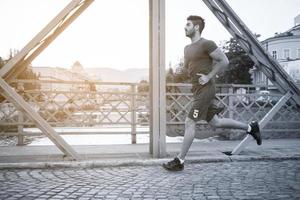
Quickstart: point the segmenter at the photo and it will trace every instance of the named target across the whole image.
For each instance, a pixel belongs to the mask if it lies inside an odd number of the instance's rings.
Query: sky
[[[124,70],[130,68],[149,68],[149,21],[148,0],[95,0],[88,8],[33,61],[33,66],[46,66],[70,68],[75,61],[79,61],[85,68],[107,67]],[[71,0],[0,0],[0,21],[1,25],[0,38],[0,55],[3,59],[7,57],[11,48],[20,50],[68,4]],[[190,39],[185,37],[184,28],[187,16],[192,15],[201,15],[207,23],[202,36],[215,41],[218,45],[229,39],[230,35],[201,0],[166,0],[166,68],[176,65],[182,57],[184,46],[190,43]],[[227,0],[228,3],[250,29],[254,33],[261,34],[260,41],[273,36],[275,32],[283,32],[294,26],[294,17],[300,14],[300,0]]]

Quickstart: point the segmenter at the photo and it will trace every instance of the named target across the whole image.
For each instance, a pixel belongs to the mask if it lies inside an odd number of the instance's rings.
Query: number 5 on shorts
[[[193,113],[193,117],[196,118],[198,117],[199,112],[200,111],[195,109]]]

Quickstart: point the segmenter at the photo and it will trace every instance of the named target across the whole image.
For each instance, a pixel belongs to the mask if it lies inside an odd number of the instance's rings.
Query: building
[[[71,67],[71,69],[69,69],[58,67],[43,67],[33,66],[32,69],[34,72],[40,75],[40,79],[43,80],[51,80],[70,81],[80,81],[89,80],[91,79],[85,71],[85,70],[81,64],[79,63],[81,62],[76,61]]]
[[[52,83],[54,84],[48,84],[44,86],[43,87],[43,84],[41,89],[52,90],[65,90],[63,91],[70,90],[83,91],[87,88],[78,88],[78,83],[75,89],[73,84],[61,84],[64,82],[70,82],[75,81],[73,82],[82,81],[95,81],[95,79],[94,78],[89,76],[85,71],[85,70],[81,64],[77,61],[71,66],[71,69],[67,69],[58,67],[32,67],[33,72],[37,73],[38,74],[40,78],[38,79],[42,80],[59,81],[61,82],[58,84]]]
[[[41,86],[41,91],[62,91],[81,92],[90,91],[92,87],[95,87],[91,84],[86,84],[95,80],[89,76],[88,75],[85,71],[82,65],[77,61],[71,66],[71,69],[67,69],[58,67],[32,67],[33,72],[39,75],[39,79],[41,80],[48,81],[52,81],[51,83],[49,82],[42,82],[40,86]],[[56,101],[66,101],[67,97],[64,95],[57,95],[55,98]]]
[[[262,46],[270,53],[272,57],[276,59],[279,63],[293,79],[295,82],[300,84],[300,14],[294,20],[294,27],[285,32],[281,33],[274,33],[276,35],[261,42]],[[261,71],[254,69],[252,75],[253,84],[262,85],[273,85]]]

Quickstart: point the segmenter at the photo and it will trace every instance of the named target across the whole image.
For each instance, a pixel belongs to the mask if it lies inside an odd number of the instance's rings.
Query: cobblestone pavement
[[[23,170],[0,170],[0,199],[83,199],[173,199],[271,199],[300,199],[300,160],[287,160],[285,161],[270,161],[207,163],[186,163],[184,171],[178,172],[170,172],[166,171],[160,166],[148,166],[114,167],[83,169],[71,168],[57,169]]]

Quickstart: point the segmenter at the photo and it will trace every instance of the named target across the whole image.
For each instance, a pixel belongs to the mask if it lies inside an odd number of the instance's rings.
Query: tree
[[[177,83],[185,83],[190,81],[188,74],[186,69],[184,69],[184,65],[183,60],[181,60],[176,69],[174,75],[174,82]]]
[[[39,80],[39,75],[35,74],[32,69],[29,65],[24,71],[24,72],[19,75],[18,75],[17,79],[22,79],[22,80],[26,79],[31,80]],[[40,84],[38,83],[25,83],[24,86],[24,90],[39,90],[40,88]]]
[[[167,74],[166,75],[166,83],[173,83],[174,81],[174,72],[172,68],[170,67],[168,70]]]
[[[137,87],[138,93],[144,93],[149,92],[149,84],[147,80],[141,80]]]
[[[187,71],[183,69],[183,61],[181,60],[177,65],[175,69],[175,73],[174,70],[171,68],[170,67],[166,75],[166,82],[169,83],[181,83],[188,82],[189,80],[188,76]]]
[[[223,47],[225,53],[228,58],[229,62],[229,66],[218,74],[218,78],[216,80],[217,83],[236,84],[251,84],[251,76],[249,72],[249,71],[254,65],[254,63],[238,43],[236,39],[232,38],[228,41],[227,41]]]
[[[37,80],[39,80],[39,75],[38,75],[35,73],[33,71],[30,65],[28,65],[24,71],[25,72],[20,73],[17,77],[17,79]],[[40,84],[38,83],[25,83],[23,87],[24,87],[24,90],[39,90],[40,88]],[[17,50],[10,50],[9,57],[8,59],[3,59],[1,56],[0,59],[0,70],[17,52]],[[0,101],[3,101],[4,99],[4,97],[0,97]],[[15,87],[16,87],[16,85],[12,85]],[[40,98],[41,98],[41,96],[37,97]]]

